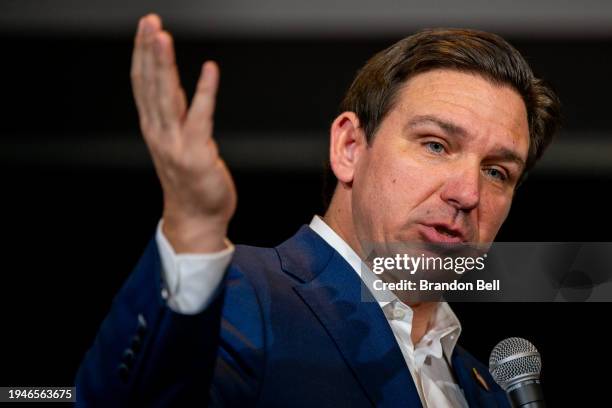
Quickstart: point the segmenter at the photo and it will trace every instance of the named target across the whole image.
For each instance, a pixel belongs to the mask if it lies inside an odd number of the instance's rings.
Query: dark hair
[[[560,124],[560,103],[553,90],[540,79],[536,78],[528,64],[518,51],[498,35],[482,31],[467,29],[443,29],[427,29],[405,38],[373,56],[357,74],[340,105],[340,112],[351,111],[356,114],[365,133],[368,143],[371,142],[378,128],[388,112],[393,108],[398,91],[403,83],[417,74],[436,69],[449,69],[478,74],[496,84],[509,85],[521,95],[526,106],[529,127],[530,141],[526,167],[521,180],[542,155]],[[328,205],[335,189],[337,181],[328,162],[324,184],[324,205]]]

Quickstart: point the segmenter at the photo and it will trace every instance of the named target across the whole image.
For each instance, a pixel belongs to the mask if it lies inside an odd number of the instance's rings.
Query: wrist
[[[164,213],[163,218],[162,232],[177,254],[186,253],[207,253],[218,252],[226,248],[225,240],[227,233],[227,223],[219,220],[187,218],[179,217]]]

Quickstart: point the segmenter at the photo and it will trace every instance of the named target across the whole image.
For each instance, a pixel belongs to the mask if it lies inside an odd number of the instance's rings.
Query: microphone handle
[[[508,391],[508,395],[511,403],[514,408],[545,408],[546,404],[545,405],[542,389],[539,380],[527,380],[517,384]]]

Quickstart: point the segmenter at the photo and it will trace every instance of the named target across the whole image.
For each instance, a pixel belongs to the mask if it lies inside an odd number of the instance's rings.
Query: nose
[[[450,173],[447,180],[442,189],[441,195],[441,199],[458,210],[465,212],[469,212],[478,206],[480,198],[480,167],[473,164],[460,167],[462,168],[455,167]]]

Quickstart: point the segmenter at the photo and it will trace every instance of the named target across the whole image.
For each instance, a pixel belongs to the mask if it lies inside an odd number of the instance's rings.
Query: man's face
[[[529,132],[525,105],[519,94],[509,87],[496,85],[479,76],[451,70],[435,70],[413,76],[398,92],[395,105],[382,122],[369,147],[365,149],[356,164],[352,187],[353,223],[357,237],[361,243],[426,242],[464,242],[485,243],[493,241],[510,208],[515,187],[527,157],[529,141]]]

